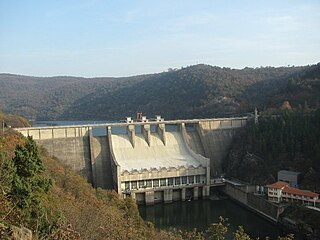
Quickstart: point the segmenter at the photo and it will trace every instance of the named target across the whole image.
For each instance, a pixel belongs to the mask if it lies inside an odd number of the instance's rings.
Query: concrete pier
[[[154,205],[154,191],[146,191],[145,194],[145,201],[146,205]]]
[[[148,124],[141,126],[141,131],[144,137],[146,142],[147,142],[148,146],[152,145],[151,144],[151,138],[150,133],[151,135],[150,129],[150,125]]]
[[[198,197],[199,193],[198,195],[199,191],[199,187],[194,187],[193,190],[193,200],[198,200]]]
[[[128,125],[127,128],[127,133],[129,137],[129,139],[134,149],[135,145],[135,126],[133,125]]]
[[[161,124],[158,124],[156,128],[157,128],[157,133],[159,134],[160,138],[165,146],[166,144],[166,137],[165,124],[163,123],[159,123]]]
[[[181,193],[181,200],[184,201],[186,200],[186,188],[182,188]]]
[[[205,198],[209,198],[210,196],[210,186],[203,186],[202,191],[202,197]]]
[[[172,194],[173,190],[171,189],[167,189],[165,190],[164,191],[164,203],[172,203]]]

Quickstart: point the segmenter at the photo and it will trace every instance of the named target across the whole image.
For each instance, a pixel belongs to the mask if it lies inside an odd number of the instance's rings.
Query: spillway
[[[166,132],[166,146],[157,133],[152,133],[151,136],[150,147],[142,134],[136,134],[135,146],[133,147],[129,139],[128,135],[112,135],[113,150],[116,160],[121,167],[122,171],[128,170],[127,171],[157,168],[157,169],[175,167],[175,168],[183,166],[188,167],[190,166],[197,167],[202,164],[190,154],[184,141],[183,140],[180,132]]]

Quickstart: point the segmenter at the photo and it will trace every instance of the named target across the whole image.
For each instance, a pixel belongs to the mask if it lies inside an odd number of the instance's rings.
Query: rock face
[[[9,239],[16,240],[32,240],[32,231],[24,227],[18,228],[20,227],[12,226],[12,237]]]

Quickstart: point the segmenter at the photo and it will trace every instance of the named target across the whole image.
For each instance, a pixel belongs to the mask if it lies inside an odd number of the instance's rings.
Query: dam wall
[[[92,136],[92,127],[80,127],[70,126],[68,127],[35,128],[16,129],[25,136],[32,136],[36,142],[47,150],[50,156],[56,157],[62,161],[63,163],[87,178],[90,183],[95,187],[99,187],[107,189],[112,187],[112,178],[110,162],[110,154],[108,140],[107,136]]]
[[[199,122],[196,126],[196,131],[200,139],[201,144],[203,147],[204,152],[204,156],[210,159],[211,166],[210,164],[211,174],[210,172],[211,177],[219,177],[222,173],[221,165],[223,160],[226,156],[230,147],[234,137],[238,132],[240,128],[244,127],[247,123],[247,119],[243,119],[231,119],[216,121],[203,121]]]
[[[121,167],[118,163],[114,152],[121,147],[121,139],[129,139],[131,144],[127,146],[133,149],[138,153],[140,146],[161,153],[167,150],[170,154],[170,144],[166,148],[167,142],[167,137],[172,135],[166,128],[167,125],[176,125],[176,138],[183,140],[184,144],[179,147],[179,143],[175,148],[183,148],[187,145],[188,154],[195,159],[201,162],[203,158],[210,159],[210,174],[211,178],[217,177],[222,173],[221,168],[222,161],[228,152],[233,138],[240,128],[246,125],[250,119],[246,117],[230,118],[180,120],[164,121],[130,122],[83,125],[61,126],[23,128],[15,129],[25,136],[32,136],[35,141],[46,149],[50,155],[58,158],[64,163],[87,178],[90,183],[95,187],[99,187],[107,189],[115,188],[119,193],[120,187],[116,182],[120,175]],[[112,128],[126,128],[127,132],[126,136],[111,136],[119,134],[112,133]],[[91,131],[95,128],[105,128],[107,133],[103,136],[94,136]],[[134,133],[137,126],[141,126],[141,133]],[[191,130],[188,126],[192,126]],[[145,153],[141,150],[141,154]]]
[[[56,157],[62,161],[65,164],[69,166],[74,170],[81,173],[82,175],[87,176],[91,183],[92,176],[91,169],[90,150],[88,137],[75,137],[77,138],[53,139],[48,139],[36,140],[37,143],[45,148],[48,152],[50,156]]]
[[[99,137],[93,137],[92,140],[92,152],[93,156],[92,157],[93,161],[92,162],[92,166],[93,178],[94,186],[106,189],[111,188],[113,183],[112,178],[111,169],[110,158],[110,154],[107,136],[101,136]]]
[[[222,191],[231,198],[242,205],[246,207],[250,210],[260,215],[273,222],[277,222],[279,218],[279,216],[283,211],[283,207],[281,207],[273,203],[268,201],[268,200],[256,195],[251,191],[249,190],[248,186],[244,186],[234,185],[232,183],[226,182],[225,186],[222,187]]]

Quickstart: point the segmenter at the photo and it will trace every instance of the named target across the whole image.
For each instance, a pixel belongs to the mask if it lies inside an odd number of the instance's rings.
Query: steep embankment
[[[10,234],[10,224],[18,226],[24,226],[32,230],[35,238],[46,239],[159,239],[181,239],[178,235],[154,230],[153,225],[144,223],[140,216],[136,205],[131,199],[119,200],[116,193],[99,189],[94,189],[79,175],[60,164],[58,160],[49,157],[43,149],[39,151],[32,139],[26,139],[11,129],[0,135],[0,235],[3,240]],[[16,147],[17,143],[21,147]]]
[[[319,69],[320,65],[301,67],[287,67],[245,68],[241,70],[216,67],[201,64],[158,74],[144,75],[125,78],[93,78],[53,77],[47,78],[20,76],[7,74],[0,74],[0,105],[4,111],[19,113],[29,118],[46,120],[53,119],[82,119],[121,119],[127,115],[135,115],[136,111],[141,111],[148,115],[161,114],[167,119],[172,118],[187,118],[221,116],[243,112],[252,111],[252,106],[271,107],[277,107],[281,105],[283,99],[289,97],[282,92],[292,89],[292,82],[299,87],[306,77],[314,80],[319,76],[305,73],[309,69]],[[311,82],[304,85],[306,91],[301,98],[308,98],[308,92],[318,93],[317,83]],[[309,107],[314,108],[319,102],[319,98],[308,101]],[[300,94],[298,89],[295,93],[290,93],[293,99]],[[293,102],[295,108],[304,100]]]

